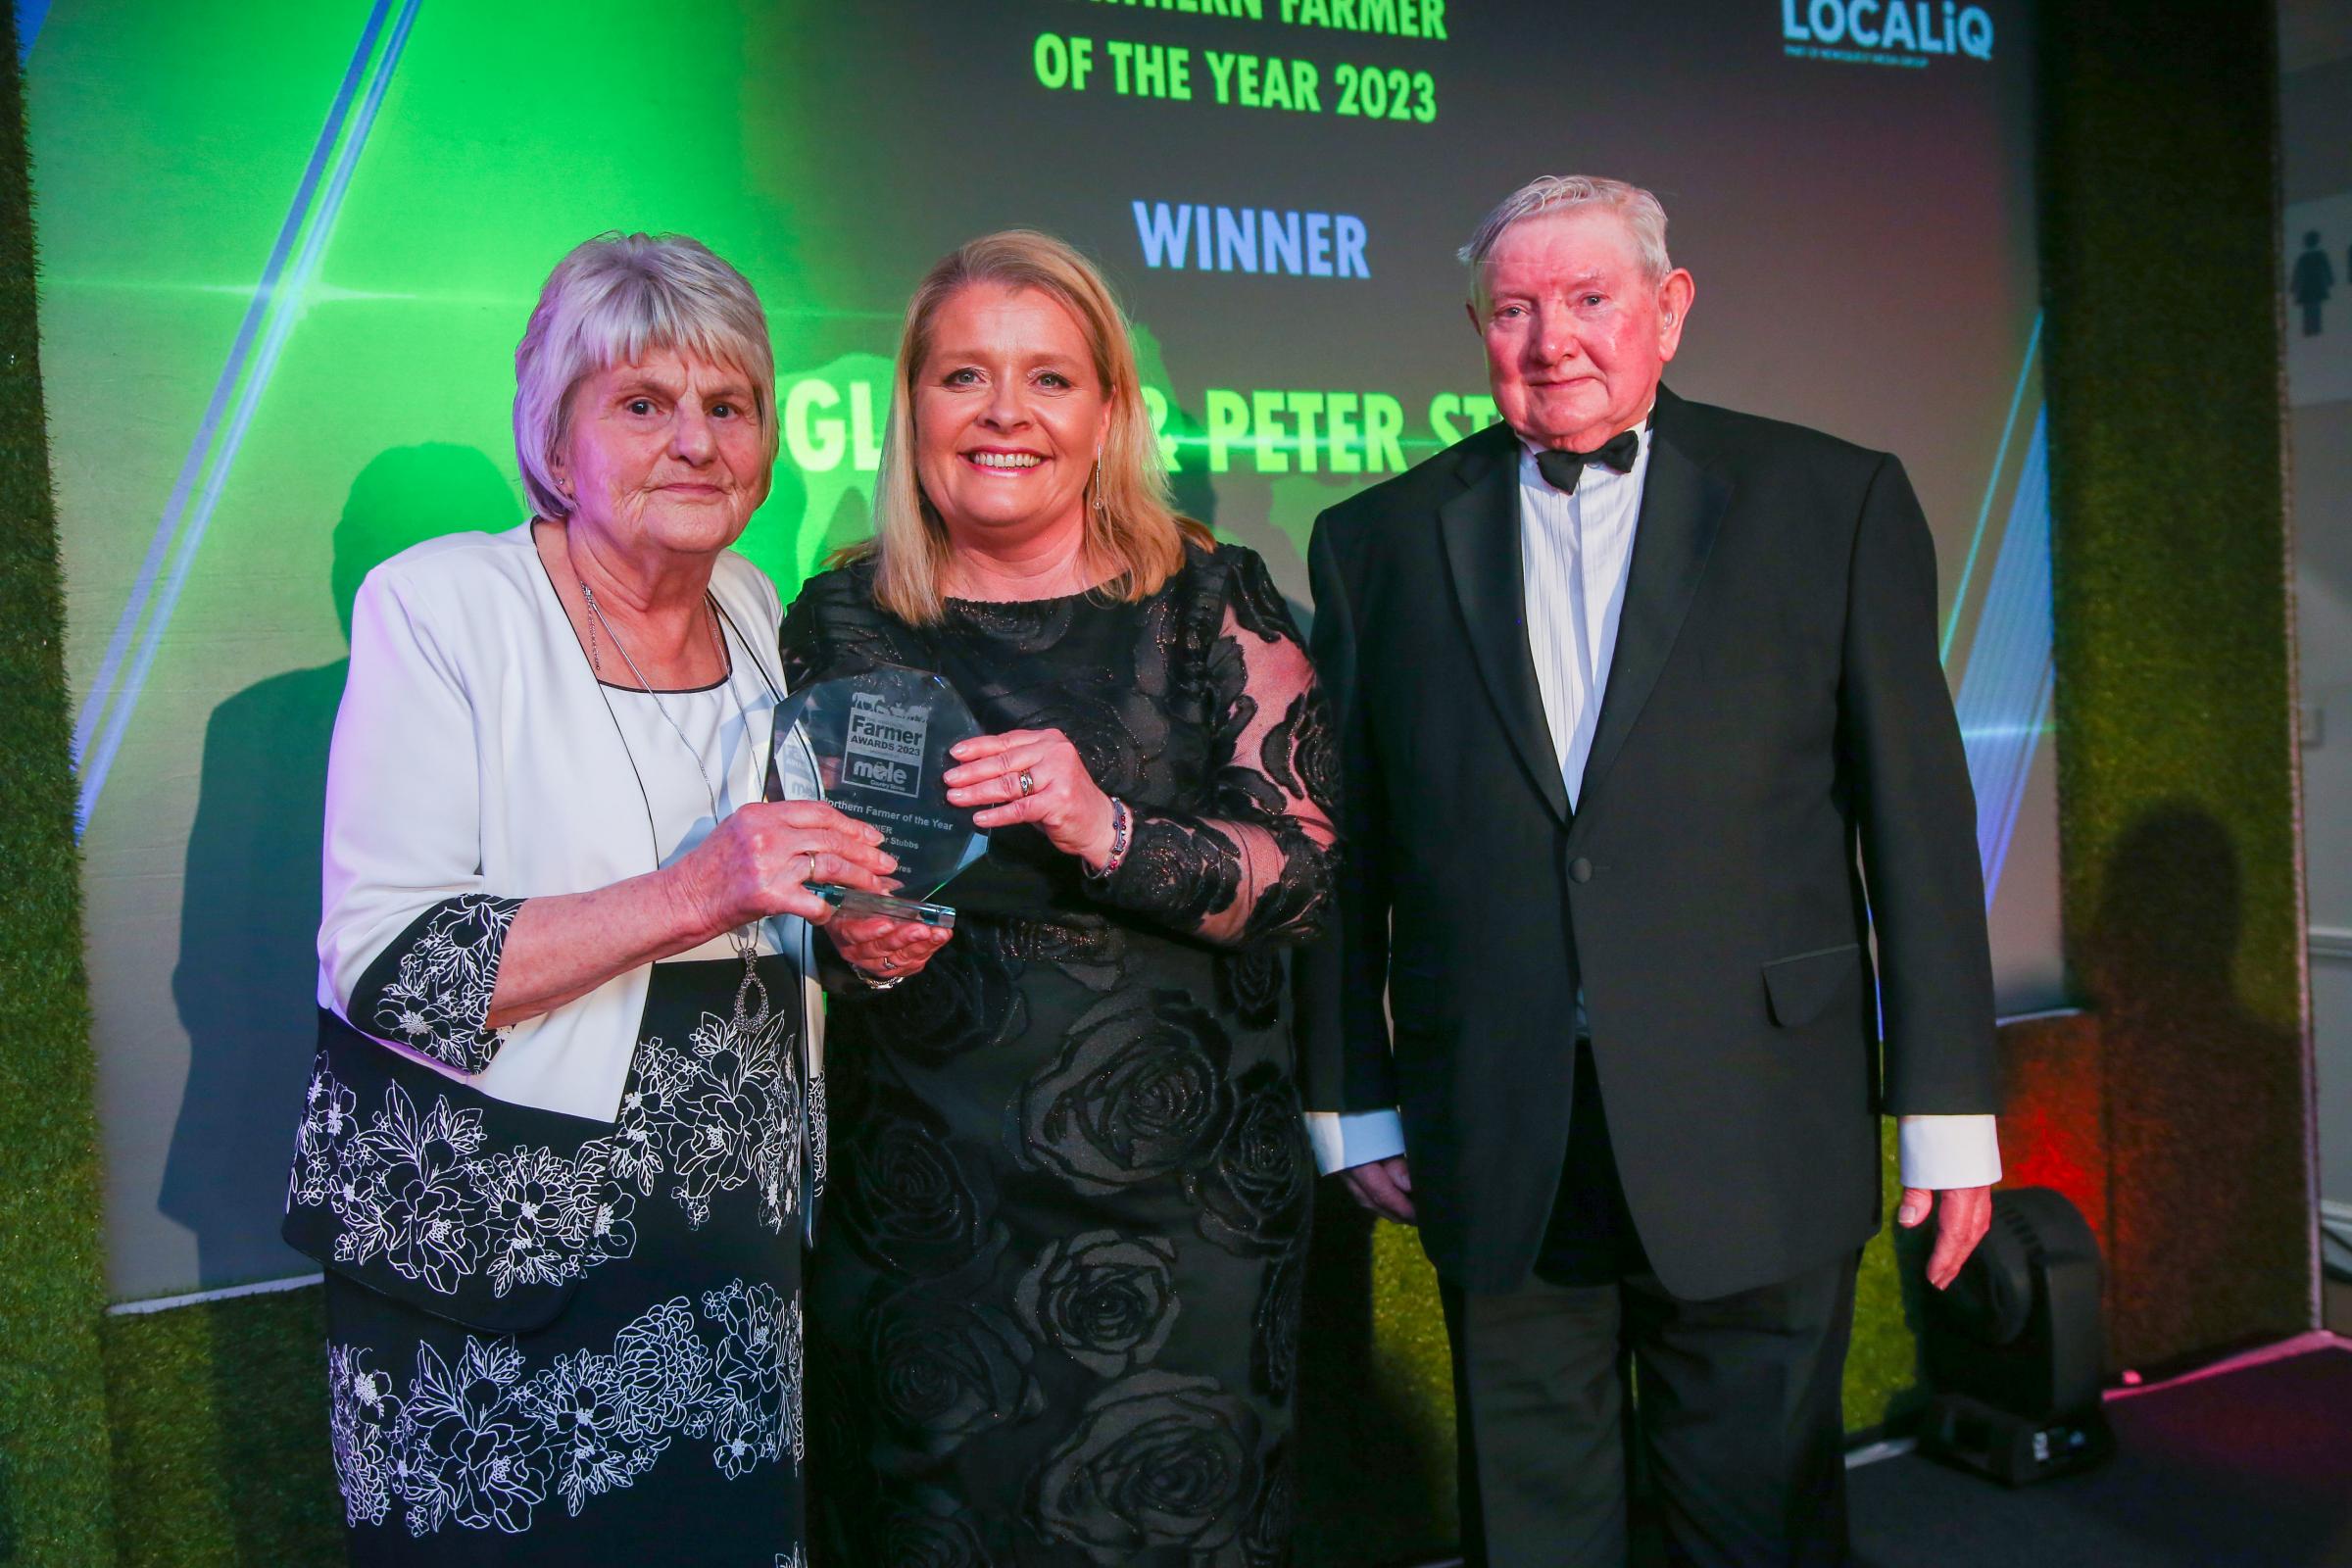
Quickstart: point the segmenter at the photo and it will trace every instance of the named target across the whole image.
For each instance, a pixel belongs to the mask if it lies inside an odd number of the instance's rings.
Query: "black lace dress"
[[[1254,1565],[1286,1562],[1295,1509],[1291,1401],[1313,1170],[1294,1083],[1283,947],[1317,927],[1331,888],[1334,758],[1324,710],[1287,608],[1253,553],[1202,549],[1149,602],[1117,605],[1087,595],[1025,603],[952,602],[942,625],[913,629],[872,607],[868,564],[811,580],[783,625],[784,660],[793,684],[882,661],[939,670],[990,730],[1060,728],[1100,785],[1135,811],[1135,840],[1121,868],[1100,881],[1026,825],[994,834],[987,855],[941,895],[959,910],[956,936],[920,974],[886,992],[840,996],[831,1007],[833,1195],[820,1225],[808,1292],[811,1556],[828,1565]]]

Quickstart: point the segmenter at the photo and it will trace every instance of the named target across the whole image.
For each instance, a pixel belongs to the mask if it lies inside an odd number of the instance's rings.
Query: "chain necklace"
[[[602,676],[596,638],[598,627],[613,645],[667,726],[693,760],[697,781],[704,784],[710,804],[714,832],[721,818],[717,789],[705,768],[703,754],[694,746],[610,623],[585,578],[577,582],[589,614],[591,672]],[[745,969],[734,1000],[733,1020],[738,1030],[748,1032],[766,1024],[771,999],[757,969],[757,920],[725,933]],[[718,630],[720,611],[707,590],[703,599],[722,661],[728,662],[723,631]],[[750,739],[750,719],[729,678],[723,681],[744,720],[747,747]],[[626,734],[620,733],[624,752],[628,751]],[[722,754],[720,769],[722,781],[726,770]]]

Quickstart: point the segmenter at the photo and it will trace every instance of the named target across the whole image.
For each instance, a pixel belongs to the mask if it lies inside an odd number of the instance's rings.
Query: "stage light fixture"
[[[1921,1431],[1921,1450],[2015,1486],[2088,1467],[2110,1454],[2114,1444],[2100,1400],[2105,1358],[2098,1247],[2085,1219],[2063,1195],[2043,1187],[1996,1191],[1989,1232],[1950,1288],[1927,1298],[1925,1346],[1930,1382],[1937,1390]]]

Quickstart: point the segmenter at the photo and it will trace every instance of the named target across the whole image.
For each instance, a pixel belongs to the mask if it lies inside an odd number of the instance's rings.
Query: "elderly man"
[[[1348,857],[1338,929],[1301,970],[1300,1005],[1316,1152],[1368,1208],[1418,1227],[1441,1279],[1455,1365],[1465,1537],[1474,1563],[1618,1563],[1626,1554],[1626,1422],[1651,1454],[1675,1561],[1741,1565],[1838,1562],[1845,1555],[1839,1394],[1859,1250],[1880,1222],[1880,1113],[1900,1116],[1905,1226],[1941,1208],[1928,1277],[1946,1286],[1985,1229],[1998,1164],[1989,968],[1970,781],[1937,655],[1934,545],[1899,462],[1807,429],[1682,400],[1660,384],[1694,299],[1691,275],[1671,266],[1657,199],[1613,179],[1540,178],[1496,207],[1462,253],[1501,422],[1322,515],[1313,534],[1314,655],[1341,723]]]

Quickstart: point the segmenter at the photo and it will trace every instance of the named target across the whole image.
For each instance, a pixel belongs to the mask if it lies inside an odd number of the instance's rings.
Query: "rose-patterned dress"
[[[1267,1565],[1286,1561],[1295,1508],[1292,1387],[1313,1171],[1293,1076],[1283,947],[1316,929],[1332,884],[1333,760],[1324,710],[1288,610],[1253,553],[1193,548],[1181,572],[1140,605],[1084,595],[1022,603],[951,602],[943,624],[916,630],[873,607],[869,564],[814,578],[785,619],[784,663],[794,684],[882,662],[940,671],[989,730],[1060,728],[1101,786],[1135,811],[1134,843],[1114,875],[1098,880],[1028,826],[996,832],[985,857],[939,895],[959,911],[955,937],[921,973],[885,992],[833,988],[833,1185],[809,1277],[811,1552],[829,1568],[964,1565]]]

